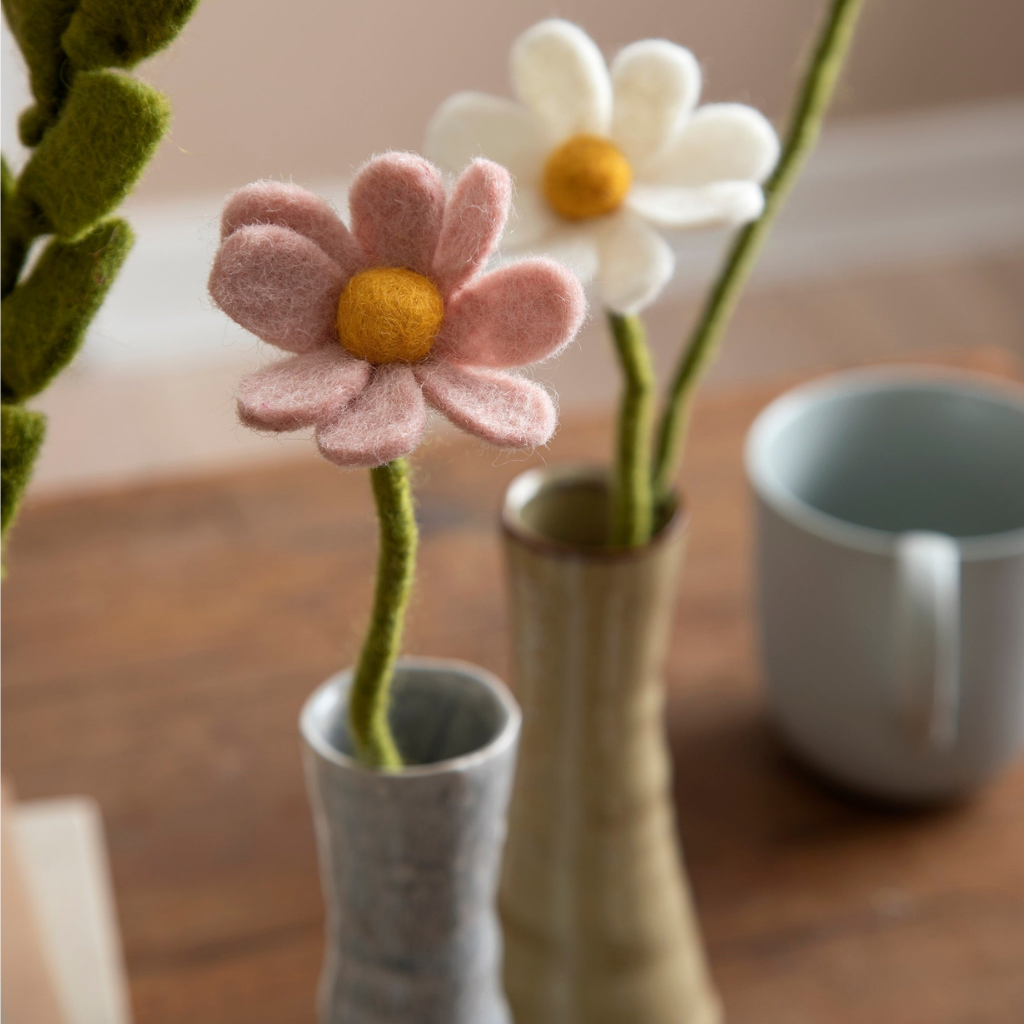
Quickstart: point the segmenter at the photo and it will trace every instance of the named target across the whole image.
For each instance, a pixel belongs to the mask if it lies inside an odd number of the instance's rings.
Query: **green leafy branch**
[[[2,441],[3,531],[11,524],[43,441],[45,418],[23,404],[44,389],[77,353],[87,329],[131,248],[134,236],[126,222],[111,215],[135,185],[169,125],[170,110],[165,96],[125,72],[175,39],[199,0],[3,0],[3,12],[27,63],[34,102],[19,118],[20,137],[32,152],[18,177],[2,162],[2,230],[0,236],[0,290],[2,294]],[[33,242],[49,237],[32,270],[24,270]]]

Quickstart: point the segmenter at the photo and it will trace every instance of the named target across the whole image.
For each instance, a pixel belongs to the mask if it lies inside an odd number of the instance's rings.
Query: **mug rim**
[[[901,366],[880,368],[872,367],[833,373],[785,391],[759,413],[748,432],[744,448],[746,474],[756,495],[776,513],[810,533],[835,544],[873,554],[894,555],[901,533],[853,523],[816,508],[788,489],[768,466],[767,447],[782,428],[812,407],[828,399],[897,390],[939,391],[994,401],[1024,416],[1024,388],[1014,380],[938,367]],[[1024,554],[1024,526],[1007,531],[954,538],[962,560],[976,561]]]

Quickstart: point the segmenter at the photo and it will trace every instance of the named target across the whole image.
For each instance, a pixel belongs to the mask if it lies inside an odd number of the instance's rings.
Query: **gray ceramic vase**
[[[393,685],[391,723],[407,766],[395,774],[369,770],[353,760],[346,713],[351,672],[335,675],[312,694],[300,714],[306,772],[316,829],[327,915],[327,943],[319,997],[321,1024],[508,1024],[509,1015],[501,984],[501,938],[494,904],[521,718],[512,695],[496,677],[472,665],[448,660],[417,659],[400,661]]]
[[[720,1024],[721,1010],[709,973],[678,844],[672,794],[672,764],[665,734],[663,669],[686,521],[676,512],[647,546],[634,549],[607,548],[607,474],[599,468],[565,466],[522,473],[508,490],[503,518],[509,577],[514,669],[524,717],[522,745],[511,807],[499,902],[505,936],[505,985],[517,1024]]]

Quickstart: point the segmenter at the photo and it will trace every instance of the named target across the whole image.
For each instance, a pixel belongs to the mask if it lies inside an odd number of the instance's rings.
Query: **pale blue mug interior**
[[[776,432],[762,453],[777,481],[799,501],[827,515],[858,526],[894,533],[914,530],[935,531],[959,538],[981,537],[1024,529],[1024,403],[985,390],[944,381],[881,383],[808,397],[801,409]]]

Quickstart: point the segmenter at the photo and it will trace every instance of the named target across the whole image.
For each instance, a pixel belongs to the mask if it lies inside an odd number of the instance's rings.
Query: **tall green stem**
[[[378,513],[380,532],[377,579],[370,625],[359,660],[349,702],[349,724],[359,759],[373,767],[395,770],[401,767],[402,761],[388,723],[390,687],[396,660],[400,650],[406,610],[414,574],[418,535],[406,459],[397,460],[371,470],[371,480]]]
[[[616,468],[612,495],[610,543],[621,546],[639,546],[647,543],[651,536],[653,517],[650,463],[653,420],[654,375],[642,321],[636,315],[622,315],[609,312],[608,317],[624,379],[623,392],[619,411]]]
[[[765,207],[759,219],[746,226],[736,237],[677,368],[659,428],[653,468],[653,488],[658,503],[666,501],[670,494],[681,458],[695,390],[721,339],[742,288],[773,221],[815,143],[851,41],[862,0],[833,0],[800,89],[778,164],[764,187]]]

